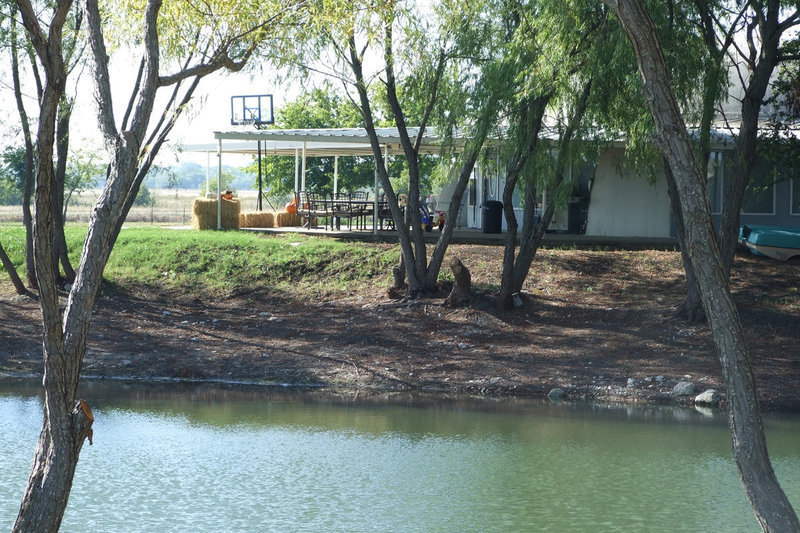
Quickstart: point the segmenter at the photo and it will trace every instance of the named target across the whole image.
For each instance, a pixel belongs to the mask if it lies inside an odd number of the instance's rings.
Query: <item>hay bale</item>
[[[193,203],[192,212],[192,227],[195,229],[217,229],[217,199],[196,198]],[[223,229],[238,229],[240,219],[241,203],[239,199],[222,200],[221,213],[221,225]]]
[[[240,223],[241,227],[256,228],[271,228],[275,226],[275,213],[262,211],[258,211],[254,212],[248,212],[240,214]]]
[[[282,212],[276,214],[275,227],[293,227],[301,225],[301,218],[297,213],[290,213]]]

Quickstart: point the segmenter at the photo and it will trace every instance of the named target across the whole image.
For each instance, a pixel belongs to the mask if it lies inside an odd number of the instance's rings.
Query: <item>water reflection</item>
[[[146,386],[117,383],[88,383],[81,392],[96,412],[95,445],[84,449],[63,531],[529,531],[533,530],[606,531],[751,531],[757,528],[730,459],[730,443],[724,414],[683,408],[558,403],[513,399],[481,399],[389,393],[298,392],[272,389],[169,384]],[[16,384],[0,391],[0,447],[2,451],[0,529],[10,527],[28,471],[41,418],[38,385]],[[771,452],[778,475],[796,506],[800,501],[800,423],[796,417],[767,418]]]

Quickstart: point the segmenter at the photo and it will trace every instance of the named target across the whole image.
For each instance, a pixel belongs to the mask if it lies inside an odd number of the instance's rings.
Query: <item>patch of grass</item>
[[[390,278],[391,267],[398,261],[398,251],[394,248],[387,249],[359,243],[295,235],[268,236],[242,232],[175,230],[156,227],[131,227],[122,229],[105,270],[105,278],[118,286],[149,284],[191,293],[226,293],[244,288],[255,290],[306,291],[316,294],[351,291],[362,288],[365,283],[374,283],[376,278]],[[0,225],[0,242],[9,247],[15,265],[22,266],[24,259],[24,228]],[[69,226],[66,231],[70,254],[76,266],[87,230],[79,226]]]

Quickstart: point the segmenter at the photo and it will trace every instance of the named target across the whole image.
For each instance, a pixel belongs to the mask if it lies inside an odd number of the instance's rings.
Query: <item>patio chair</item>
[[[333,217],[332,226],[335,224],[338,230],[339,221],[345,217],[348,222],[348,230],[352,230],[352,218],[359,216],[354,207],[349,193],[336,193],[333,197],[331,204],[332,215]]]
[[[296,195],[297,214],[300,216],[302,227],[310,227],[311,225],[310,203],[307,191],[299,191]]]
[[[385,194],[382,194],[379,200],[378,207],[378,214],[377,216],[381,231],[383,229],[384,220],[387,220],[387,229],[395,229],[394,222],[392,215],[391,210],[386,199]]]
[[[368,201],[369,193],[364,191],[355,191],[350,193],[351,206],[356,220],[356,229],[365,229],[367,216],[372,216],[373,210],[373,205]]]
[[[325,193],[316,193],[308,192],[309,208],[309,216],[313,219],[322,219],[324,229],[327,229],[327,224],[328,218],[332,216],[332,214],[329,201]]]

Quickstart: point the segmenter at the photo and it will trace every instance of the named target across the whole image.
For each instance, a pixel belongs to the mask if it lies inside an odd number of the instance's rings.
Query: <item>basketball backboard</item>
[[[266,94],[262,95],[240,95],[231,97],[231,125],[254,125],[257,127],[264,125],[274,124],[273,105],[273,98],[271,94]]]

